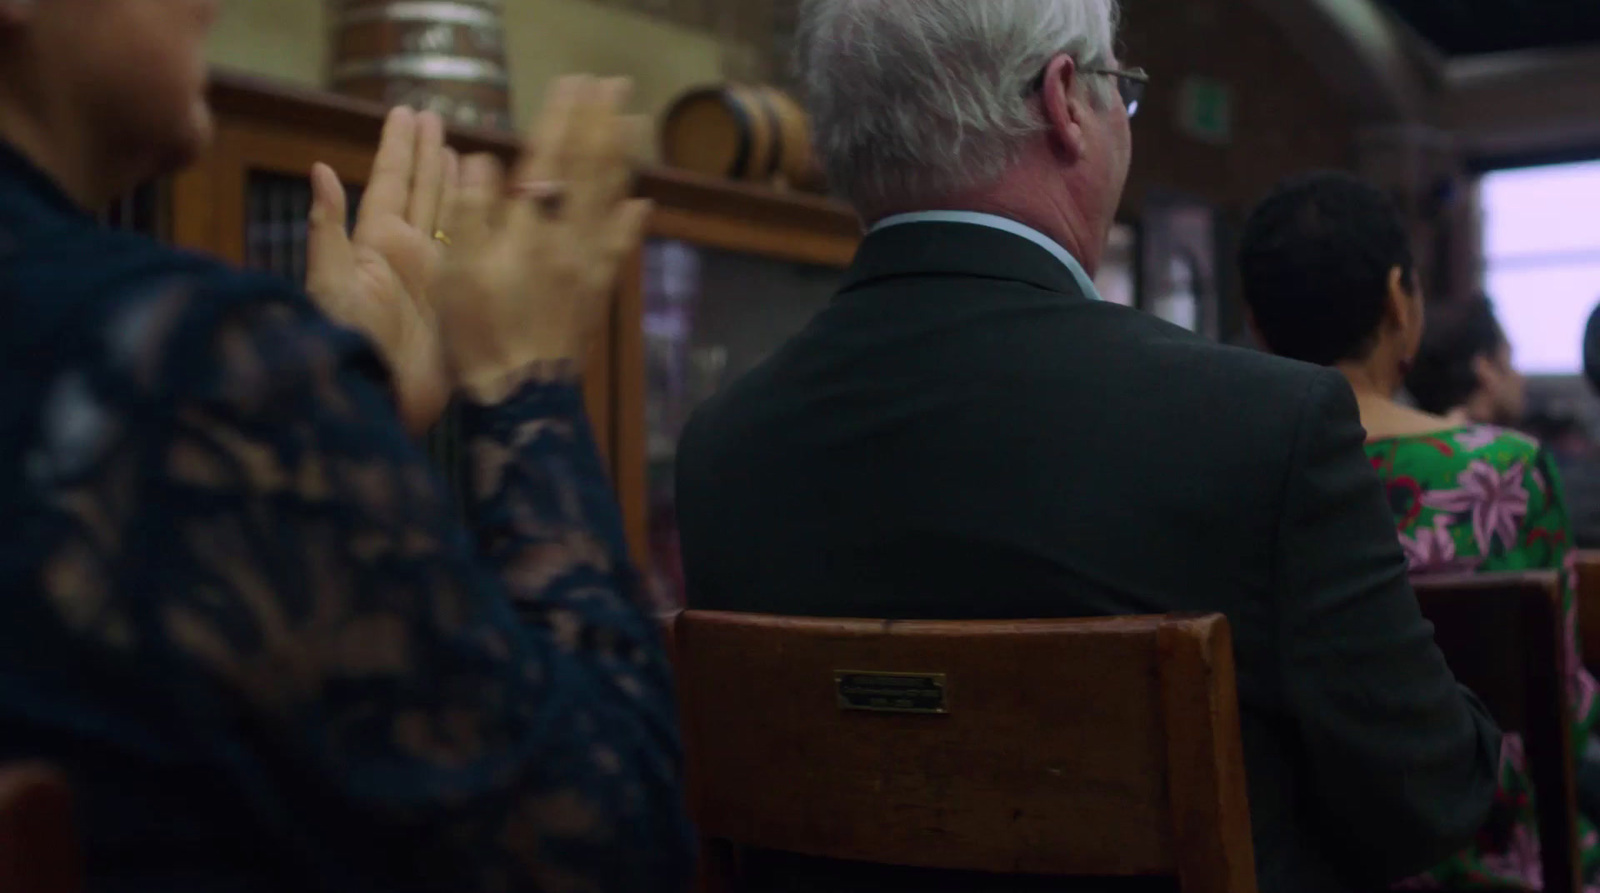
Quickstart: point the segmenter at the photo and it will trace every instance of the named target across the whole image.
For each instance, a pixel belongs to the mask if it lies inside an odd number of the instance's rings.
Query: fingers
[[[642,116],[628,115],[615,118],[612,132],[604,137],[609,143],[609,156],[595,173],[593,201],[602,209],[611,207],[631,194],[635,170],[645,155],[650,128],[649,118]]]
[[[627,193],[636,141],[643,137],[641,122],[618,114],[631,89],[627,79],[564,78],[553,90],[538,128],[537,149],[524,158],[514,185],[559,181],[566,190],[562,219],[583,229],[603,225],[603,219]],[[536,212],[528,202],[514,204],[510,224],[520,229],[530,226]]]
[[[460,188],[453,203],[451,237],[454,244],[463,251],[469,251],[481,245],[488,239],[504,197],[505,186],[503,169],[499,161],[490,155],[474,155],[461,162]]]
[[[609,234],[608,247],[612,252],[614,257],[619,261],[640,244],[649,218],[654,209],[653,201],[644,199],[634,199],[624,203],[615,217]]]
[[[338,176],[328,164],[316,163],[311,170],[312,202],[310,222],[313,227],[331,226],[344,233],[348,222],[347,194]]]
[[[345,190],[335,172],[328,165],[319,163],[313,167],[311,174],[313,196],[308,229],[308,260],[307,291],[321,303],[334,299],[344,279],[353,276],[353,249],[346,229],[348,209]]]
[[[416,168],[416,155],[418,122],[416,113],[406,108],[396,108],[388,115],[370,177],[360,205],[357,228],[362,228],[374,219],[389,216],[405,217],[408,211],[410,194]]]
[[[445,181],[445,130],[442,118],[434,112],[423,112],[416,115],[415,130],[414,169],[409,191],[409,202],[405,217],[411,226],[430,235],[437,229],[437,217]]]
[[[574,106],[588,89],[594,79],[584,76],[567,76],[558,79],[547,91],[545,103],[539,118],[530,133],[521,158],[512,176],[514,183],[556,179],[561,170],[561,160],[568,135]]]
[[[565,147],[568,154],[562,160],[568,176],[589,179],[608,174],[620,166],[625,167],[636,125],[634,118],[622,115],[621,111],[632,92],[631,81],[625,78],[612,78],[595,82],[586,97],[589,101],[578,103],[571,135]]]
[[[447,234],[453,234],[456,215],[456,204],[460,193],[461,163],[458,153],[446,147],[443,154],[443,172],[439,193],[438,213],[434,224],[436,229]]]
[[[624,78],[599,82],[591,94],[593,101],[580,104],[576,113],[575,132],[567,147],[576,154],[566,160],[569,191],[565,213],[572,222],[580,227],[589,226],[604,227],[627,195],[632,179],[635,142],[643,136],[643,121],[637,117],[620,115],[620,111],[632,87]]]

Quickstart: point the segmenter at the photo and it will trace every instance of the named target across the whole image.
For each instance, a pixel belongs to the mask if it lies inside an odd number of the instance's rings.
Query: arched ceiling
[[[1340,89],[1358,116],[1373,124],[1421,122],[1431,119],[1434,95],[1440,85],[1439,63],[1431,51],[1391,17],[1375,0],[1251,0],[1260,10],[1278,23],[1288,40],[1321,69],[1326,79]]]
[[[1458,57],[1501,52],[1573,47],[1600,43],[1600,4],[1592,0],[1383,0],[1399,17],[1447,56]]]

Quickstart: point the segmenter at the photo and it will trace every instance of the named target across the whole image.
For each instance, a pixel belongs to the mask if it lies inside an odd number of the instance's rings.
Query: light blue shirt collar
[[[914,223],[963,223],[1001,230],[1031,241],[1052,254],[1069,270],[1086,296],[1093,300],[1102,300],[1093,282],[1076,258],[1057,242],[1034,228],[1010,219],[987,213],[964,211],[920,211],[891,216],[881,220],[871,227],[869,234],[893,226]]]

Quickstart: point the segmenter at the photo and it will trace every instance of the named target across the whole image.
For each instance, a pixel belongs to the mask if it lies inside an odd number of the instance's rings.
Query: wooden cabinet
[[[851,211],[834,201],[652,169],[640,175],[636,192],[656,202],[645,244],[623,271],[611,320],[591,350],[586,369],[587,399],[596,434],[612,471],[637,559],[659,565],[652,575],[670,600],[674,586],[670,500],[671,459],[678,428],[693,402],[776,347],[830,297],[861,236]],[[383,109],[368,103],[221,74],[211,88],[218,129],[213,147],[196,165],[167,182],[154,184],[110,211],[109,220],[242,265],[274,271],[298,283],[304,279],[310,166],[319,161],[331,165],[352,190],[352,212],[381,132]],[[509,159],[519,149],[514,138],[497,132],[456,130],[450,142],[464,152],[491,151]],[[447,430],[437,446],[447,465],[453,463]]]

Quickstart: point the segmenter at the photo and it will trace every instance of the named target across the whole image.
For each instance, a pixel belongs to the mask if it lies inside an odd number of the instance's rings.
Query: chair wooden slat
[[[689,611],[676,623],[677,665],[689,760],[692,810],[719,869],[708,871],[708,889],[738,890],[737,853],[749,849],[871,864],[1010,875],[1176,877],[1186,891],[1240,893],[1255,890],[1255,870],[1240,740],[1231,639],[1221,616],[1038,621],[908,622],[771,617]],[[944,714],[900,713],[841,708],[840,679],[852,673],[902,674],[912,688],[942,681]]]
[[[1582,890],[1577,830],[1576,776],[1571,733],[1571,709],[1567,698],[1561,586],[1555,572],[1478,575],[1418,579],[1413,582],[1424,614],[1434,625],[1436,640],[1457,679],[1478,695],[1504,731],[1521,734],[1536,803],[1546,893],[1575,893]]]
[[[1157,629],[1167,736],[1169,783],[1180,878],[1186,879],[1182,889],[1227,891],[1255,889],[1255,871],[1246,778],[1239,735],[1240,723],[1231,632],[1227,624],[1214,619],[1172,620]]]

